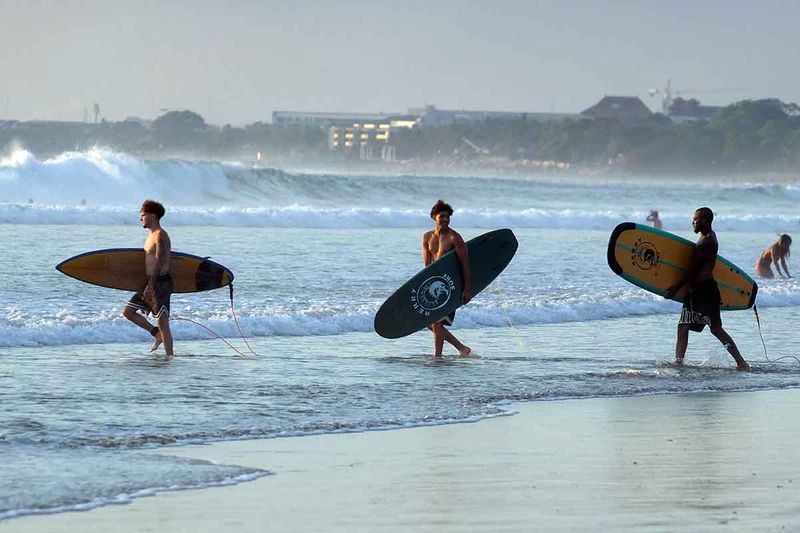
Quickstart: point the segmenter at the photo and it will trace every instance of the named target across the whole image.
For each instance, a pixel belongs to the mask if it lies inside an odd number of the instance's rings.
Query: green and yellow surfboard
[[[613,231],[608,242],[607,258],[610,268],[618,275],[637,286],[664,297],[666,290],[680,280],[690,265],[695,243],[676,235],[644,225],[631,222],[620,223]],[[713,275],[719,287],[721,295],[721,310],[742,310],[754,306],[758,288],[754,280],[737,266],[723,257],[718,255]],[[687,290],[686,286],[674,296],[674,300],[683,302]]]

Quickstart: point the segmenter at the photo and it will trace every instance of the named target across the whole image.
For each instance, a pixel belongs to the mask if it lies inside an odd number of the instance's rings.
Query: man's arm
[[[691,264],[679,282],[668,288],[665,297],[670,299],[678,293],[682,287],[693,282],[703,266],[714,256],[711,254],[713,246],[703,238],[696,246],[694,250]]]
[[[454,236],[454,242],[456,254],[460,262],[462,270],[463,285],[462,296],[462,303],[465,304],[469,302],[472,298],[471,287],[471,273],[468,250],[463,239],[457,232]]]
[[[155,267],[149,279],[145,292],[152,291],[155,283],[161,272],[163,267],[167,262],[170,254],[170,248],[167,242],[167,237],[163,232],[159,232],[158,236],[155,241],[155,250],[154,254],[156,259]]]
[[[426,267],[432,263],[433,259],[428,247],[429,233],[424,233],[422,241],[422,250],[423,262]]]

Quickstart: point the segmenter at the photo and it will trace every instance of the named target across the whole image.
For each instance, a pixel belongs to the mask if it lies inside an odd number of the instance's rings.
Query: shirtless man
[[[781,271],[781,263],[786,278],[791,278],[786,263],[786,258],[790,256],[790,248],[792,241],[791,237],[787,234],[782,234],[778,241],[764,251],[755,266],[756,273],[761,277],[768,278],[775,278],[771,268],[771,263],[774,262],[779,276],[784,278],[784,274]]]
[[[426,267],[454,248],[461,265],[464,285],[461,296],[462,305],[467,303],[472,299],[471,288],[471,277],[468,250],[462,237],[449,227],[450,218],[453,213],[452,207],[441,199],[431,208],[430,216],[434,220],[435,228],[431,231],[426,232],[423,237],[422,248],[423,260]],[[455,315],[454,311],[439,321],[427,326],[434,333],[434,348],[436,357],[441,357],[445,340],[457,349],[460,356],[465,357],[471,355],[471,348],[463,344],[451,333],[446,329],[444,325],[452,325]]]
[[[713,213],[709,207],[701,207],[694,212],[692,222],[693,232],[702,234],[695,246],[691,265],[681,280],[667,290],[666,298],[672,298],[687,284],[688,288],[678,326],[676,346],[676,364],[683,363],[688,344],[689,330],[700,332],[708,325],[712,334],[719,340],[736,361],[738,370],[749,370],[750,366],[743,358],[730,335],[723,329],[720,314],[721,297],[718,286],[713,277],[713,273],[718,251],[718,242],[715,233],[712,229]]]
[[[649,214],[646,219],[648,222],[652,222],[653,227],[656,229],[662,229],[662,223],[659,217],[659,212],[656,210],[651,210]]]
[[[148,229],[150,233],[144,244],[146,273],[148,278],[145,288],[134,294],[123,310],[123,316],[151,334],[154,339],[150,352],[154,351],[163,343],[167,356],[173,356],[173,339],[171,334],[169,321],[170,297],[173,287],[172,279],[169,273],[171,253],[171,242],[168,234],[160,225],[160,219],[166,214],[163,205],[153,200],[144,200],[140,212],[140,220],[144,228]],[[157,320],[157,326],[152,326],[145,316],[150,312]]]

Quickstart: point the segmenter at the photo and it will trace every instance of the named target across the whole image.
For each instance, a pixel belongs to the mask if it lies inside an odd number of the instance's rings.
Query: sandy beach
[[[518,414],[471,423],[384,431],[243,441],[165,449],[153,452],[263,468],[276,474],[230,487],[164,493],[134,500],[133,504],[104,507],[90,511],[23,517],[1,523],[3,531],[247,531],[515,531],[546,530],[796,530],[800,525],[800,478],[794,452],[800,436],[800,391],[783,391],[671,395],[525,403],[512,406]]]

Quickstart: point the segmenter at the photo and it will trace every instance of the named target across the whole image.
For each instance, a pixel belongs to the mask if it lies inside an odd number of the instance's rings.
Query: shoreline
[[[655,529],[742,528],[770,530],[800,526],[797,471],[791,460],[800,430],[795,414],[800,407],[800,389],[745,392],[677,394],[513,403],[514,416],[500,416],[475,422],[387,430],[224,442],[144,451],[264,469],[276,474],[229,486],[157,493],[154,497],[137,498],[127,505],[110,505],[83,512],[22,516],[0,522],[5,531],[137,531],[170,530],[214,531],[227,526],[239,531],[284,530],[409,530],[413,529],[507,531],[580,528]]]

